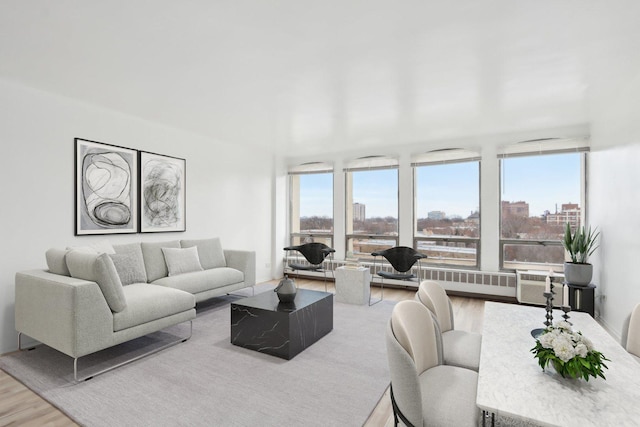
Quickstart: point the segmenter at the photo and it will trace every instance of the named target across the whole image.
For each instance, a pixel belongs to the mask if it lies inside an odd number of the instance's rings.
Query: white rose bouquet
[[[551,326],[547,327],[537,339],[535,347],[530,350],[538,360],[539,365],[543,369],[551,363],[557,372],[564,377],[577,378],[584,378],[587,382],[590,376],[606,379],[603,373],[603,369],[609,369],[603,361],[608,360],[601,352],[595,350],[591,341],[579,332],[574,332],[568,322],[560,321]]]

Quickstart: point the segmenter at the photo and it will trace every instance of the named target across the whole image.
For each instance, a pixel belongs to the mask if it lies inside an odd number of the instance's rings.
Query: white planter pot
[[[566,282],[573,285],[586,286],[590,284],[592,279],[593,271],[593,266],[590,264],[582,264],[578,263],[564,262],[564,273]]]

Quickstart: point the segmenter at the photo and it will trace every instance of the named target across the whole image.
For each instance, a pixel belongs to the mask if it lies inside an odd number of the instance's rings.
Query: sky
[[[530,216],[540,216],[547,210],[553,213],[557,204],[559,211],[563,203],[580,203],[580,153],[505,158],[502,163],[501,200],[515,202],[520,200],[530,203]],[[444,211],[447,216],[458,215],[464,218],[479,208],[479,171],[477,162],[416,167],[416,205],[418,218],[425,217],[429,211]],[[398,217],[398,171],[393,169],[353,172],[354,202],[366,204],[366,217]],[[332,173],[300,175],[301,197],[300,216],[332,216],[333,202]]]

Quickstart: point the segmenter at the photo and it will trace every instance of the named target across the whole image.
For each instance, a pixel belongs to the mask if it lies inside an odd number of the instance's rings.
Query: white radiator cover
[[[521,270],[516,270],[516,297],[519,303],[522,303],[546,306],[546,299],[543,294],[545,289],[545,281],[550,272],[546,271]],[[563,287],[564,275],[561,273],[554,273],[554,277],[553,281],[555,293],[553,303],[554,307],[558,307],[562,306],[563,292]]]

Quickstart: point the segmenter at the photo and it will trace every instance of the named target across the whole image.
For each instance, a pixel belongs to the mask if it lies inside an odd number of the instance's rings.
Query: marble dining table
[[[476,403],[480,409],[498,418],[505,417],[527,424],[545,426],[581,427],[590,426],[640,426],[640,365],[602,326],[586,313],[576,312],[569,313],[574,331],[580,331],[593,342],[595,349],[601,352],[610,360],[606,362],[608,369],[603,370],[607,380],[592,377],[588,380],[564,378],[551,367],[542,370],[530,350],[535,346],[535,340],[530,333],[534,329],[544,327],[545,308],[493,302],[485,302],[483,332]],[[559,310],[553,310],[554,321],[560,320],[563,313]]]

